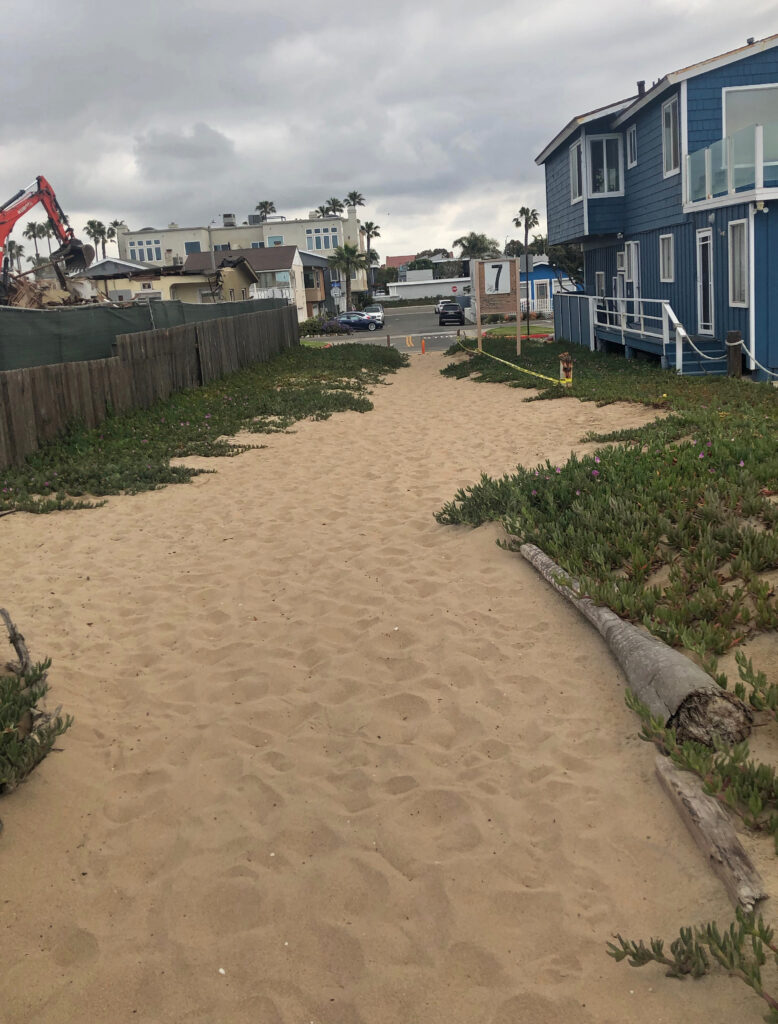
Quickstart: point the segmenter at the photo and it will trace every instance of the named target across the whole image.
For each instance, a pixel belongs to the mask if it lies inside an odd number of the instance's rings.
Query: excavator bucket
[[[59,249],[54,252],[51,257],[53,261],[64,261],[66,270],[72,272],[86,269],[93,261],[95,252],[92,246],[73,238]]]

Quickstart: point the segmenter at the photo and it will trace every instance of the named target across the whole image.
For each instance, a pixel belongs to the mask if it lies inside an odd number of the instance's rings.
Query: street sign
[[[457,286],[455,285],[453,286],[452,287],[452,293],[456,293],[457,291]]]
[[[339,298],[341,294],[341,290],[339,285],[331,285],[331,293],[334,298]]]
[[[511,288],[510,261],[501,261],[497,262],[487,261],[484,264],[484,280],[485,286],[484,290],[486,295],[499,294],[510,294]]]

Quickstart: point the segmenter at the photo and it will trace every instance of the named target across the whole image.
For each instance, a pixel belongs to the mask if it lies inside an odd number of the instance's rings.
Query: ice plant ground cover
[[[548,462],[494,479],[487,476],[461,491],[436,514],[440,523],[477,525],[490,520],[503,522],[511,547],[533,542],[581,582],[582,592],[672,644],[694,653],[720,686],[731,687],[766,719],[778,719],[778,681],[767,677],[775,662],[760,667],[742,650],[737,653],[739,680],[732,684],[718,669],[717,657],[760,634],[778,630],[778,531],[778,392],[769,385],[717,377],[683,378],[647,362],[575,349],[574,386],[535,391],[537,380],[481,355],[449,364],[442,373],[534,389],[527,401],[577,399],[596,402],[635,401],[665,412],[648,426],[583,438],[602,444],[594,453],[558,466]],[[741,916],[721,933],[714,923],[682,929],[668,956],[660,939],[637,943],[617,935],[609,954],[636,967],[652,962],[663,964],[671,976],[701,976],[716,963],[751,987],[770,1007],[764,1019],[778,1024],[778,1002],[763,988],[762,968],[778,954],[771,929],[752,916]],[[627,702],[643,720],[642,738],[659,746],[678,766],[699,776],[705,790],[732,810],[748,828],[772,836],[778,852],[778,777],[774,767],[751,760],[748,742],[712,751],[696,743],[682,743],[628,693]],[[570,346],[529,344],[517,360],[512,342],[494,339],[485,342],[485,351],[549,376],[557,376],[559,353]]]
[[[519,468],[497,480],[487,477],[462,490],[436,514],[441,523],[478,525],[490,519],[503,522],[514,546],[531,541],[580,580],[586,593],[624,617],[643,624],[667,642],[697,653],[712,674],[716,658],[757,631],[778,629],[778,615],[774,579],[778,563],[778,506],[774,500],[778,491],[778,393],[771,386],[724,378],[683,378],[643,361],[576,350],[573,387],[565,389],[552,385],[536,393],[537,378],[524,375],[483,355],[450,364],[441,372],[454,378],[477,374],[477,379],[533,389],[531,400],[632,401],[654,406],[666,413],[648,426],[583,438],[604,445],[592,455],[570,458],[566,464]],[[486,341],[487,351],[548,376],[558,375],[558,353],[570,346],[529,344],[518,361],[510,341]]]
[[[191,456],[234,456],[253,446],[228,440],[242,430],[259,434],[283,430],[303,418],[324,419],[344,409],[365,412],[372,408],[368,389],[384,376],[407,364],[407,357],[388,347],[347,344],[324,350],[302,347],[198,389],[182,392],[145,410],[109,418],[93,431],[75,425],[66,435],[30,456],[22,466],[0,470],[0,511],[50,512],[59,509],[88,507],[105,495],[146,491],[174,483],[184,483],[205,470],[171,464],[170,459]]]

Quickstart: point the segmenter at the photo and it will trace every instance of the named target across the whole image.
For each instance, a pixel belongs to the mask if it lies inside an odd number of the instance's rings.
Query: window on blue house
[[[674,237],[670,234],[665,234],[659,236],[659,261],[660,281],[664,283],[670,283],[674,282]]]
[[[748,305],[748,225],[746,220],[731,221],[728,226],[729,284],[729,306],[744,307]]]
[[[595,272],[595,293],[598,298],[602,298],[605,297],[605,274],[602,270]]]
[[[627,131],[627,164],[628,168],[634,167],[637,163],[637,132],[636,125],[631,125]]]
[[[571,203],[574,203],[582,199],[583,193],[582,145],[580,140],[570,147],[570,181]]]
[[[680,143],[678,105],[678,98],[676,95],[662,105],[663,157],[664,178],[676,173],[680,170]]]
[[[589,138],[589,195],[598,196],[622,193],[621,150],[621,136],[603,136]]]

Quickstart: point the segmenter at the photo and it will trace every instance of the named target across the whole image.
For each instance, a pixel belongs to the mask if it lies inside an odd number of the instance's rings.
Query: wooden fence
[[[137,408],[149,408],[155,401],[167,398],[179,390],[201,386],[242,368],[267,360],[299,343],[296,308],[288,307],[116,337],[113,356],[103,359],[46,365],[0,372],[0,468],[19,463],[45,443],[55,439],[70,423],[81,422],[92,429],[105,419],[109,409],[118,414]]]

